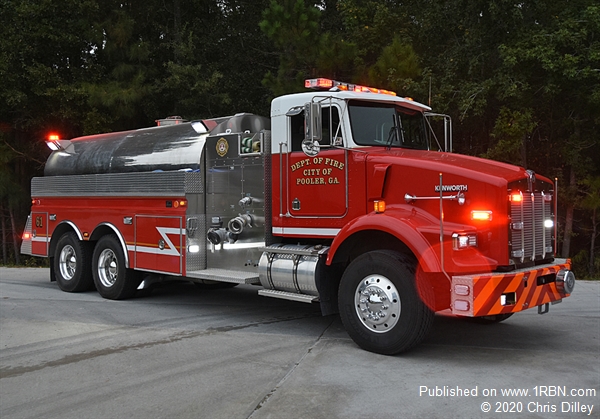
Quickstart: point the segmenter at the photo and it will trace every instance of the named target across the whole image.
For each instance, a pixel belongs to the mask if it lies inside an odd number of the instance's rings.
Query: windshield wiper
[[[394,126],[392,126],[389,131],[388,138],[386,142],[386,147],[388,150],[391,149],[391,145],[393,140],[393,135],[395,132],[396,131]]]
[[[402,127],[400,126],[401,122],[400,118],[398,117],[397,113],[393,113],[393,125],[390,130],[387,141],[387,150],[391,149],[392,142],[394,137],[399,138],[402,145],[404,142],[404,135]]]

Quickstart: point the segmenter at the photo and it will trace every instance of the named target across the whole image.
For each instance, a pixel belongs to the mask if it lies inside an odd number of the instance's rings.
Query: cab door
[[[287,171],[286,190],[283,199],[286,204],[288,217],[297,218],[308,217],[331,218],[340,218],[346,214],[348,206],[348,182],[347,151],[334,145],[343,145],[343,135],[338,108],[334,106],[322,107],[322,124],[323,138],[319,152],[312,156],[305,153],[302,149],[302,142],[304,138],[304,115],[300,114],[288,117],[289,135],[291,142],[291,149],[287,156],[283,170]]]

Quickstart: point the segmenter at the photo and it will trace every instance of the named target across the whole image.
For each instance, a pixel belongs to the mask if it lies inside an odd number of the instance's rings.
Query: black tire
[[[53,260],[53,273],[60,289],[66,292],[78,292],[87,291],[93,288],[93,281],[91,269],[91,249],[90,245],[79,240],[77,236],[74,232],[67,232],[60,237],[57,243]]]
[[[361,255],[348,266],[342,277],[338,294],[340,316],[349,336],[362,348],[372,352],[389,355],[396,354],[410,349],[422,341],[430,329],[433,322],[434,314],[421,299],[415,283],[416,262],[412,257],[391,251],[379,250]]]
[[[234,283],[225,282],[206,280],[198,280],[199,282],[194,281],[193,283],[198,289],[205,290],[210,290],[227,289],[235,287],[240,284]]]
[[[102,297],[115,300],[126,299],[133,296],[141,282],[142,278],[139,272],[126,268],[124,255],[120,243],[115,235],[105,235],[98,241],[94,250],[92,261],[92,270],[94,282],[99,293]]]

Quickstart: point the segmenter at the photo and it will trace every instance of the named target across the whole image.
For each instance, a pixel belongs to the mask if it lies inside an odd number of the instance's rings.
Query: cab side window
[[[341,133],[339,113],[337,107],[322,107],[322,133],[323,137],[321,141],[322,145],[330,144],[342,146],[343,144],[342,133]],[[291,116],[289,121],[291,144],[291,151],[302,151],[302,143],[305,137],[304,133],[305,129],[304,125],[305,121],[304,114],[300,112],[300,114]]]
[[[322,107],[322,126],[323,144],[329,144],[341,146],[343,145],[343,141],[342,134],[340,126],[340,121],[338,109],[337,107]]]
[[[304,139],[304,115],[305,114],[301,113],[290,117],[291,141],[291,151],[300,151],[302,150],[301,146]]]

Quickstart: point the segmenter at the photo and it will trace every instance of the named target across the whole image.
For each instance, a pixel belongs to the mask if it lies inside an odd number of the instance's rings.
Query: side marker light
[[[385,201],[374,201],[374,211],[377,213],[381,213],[385,212],[385,210],[386,206]]]

